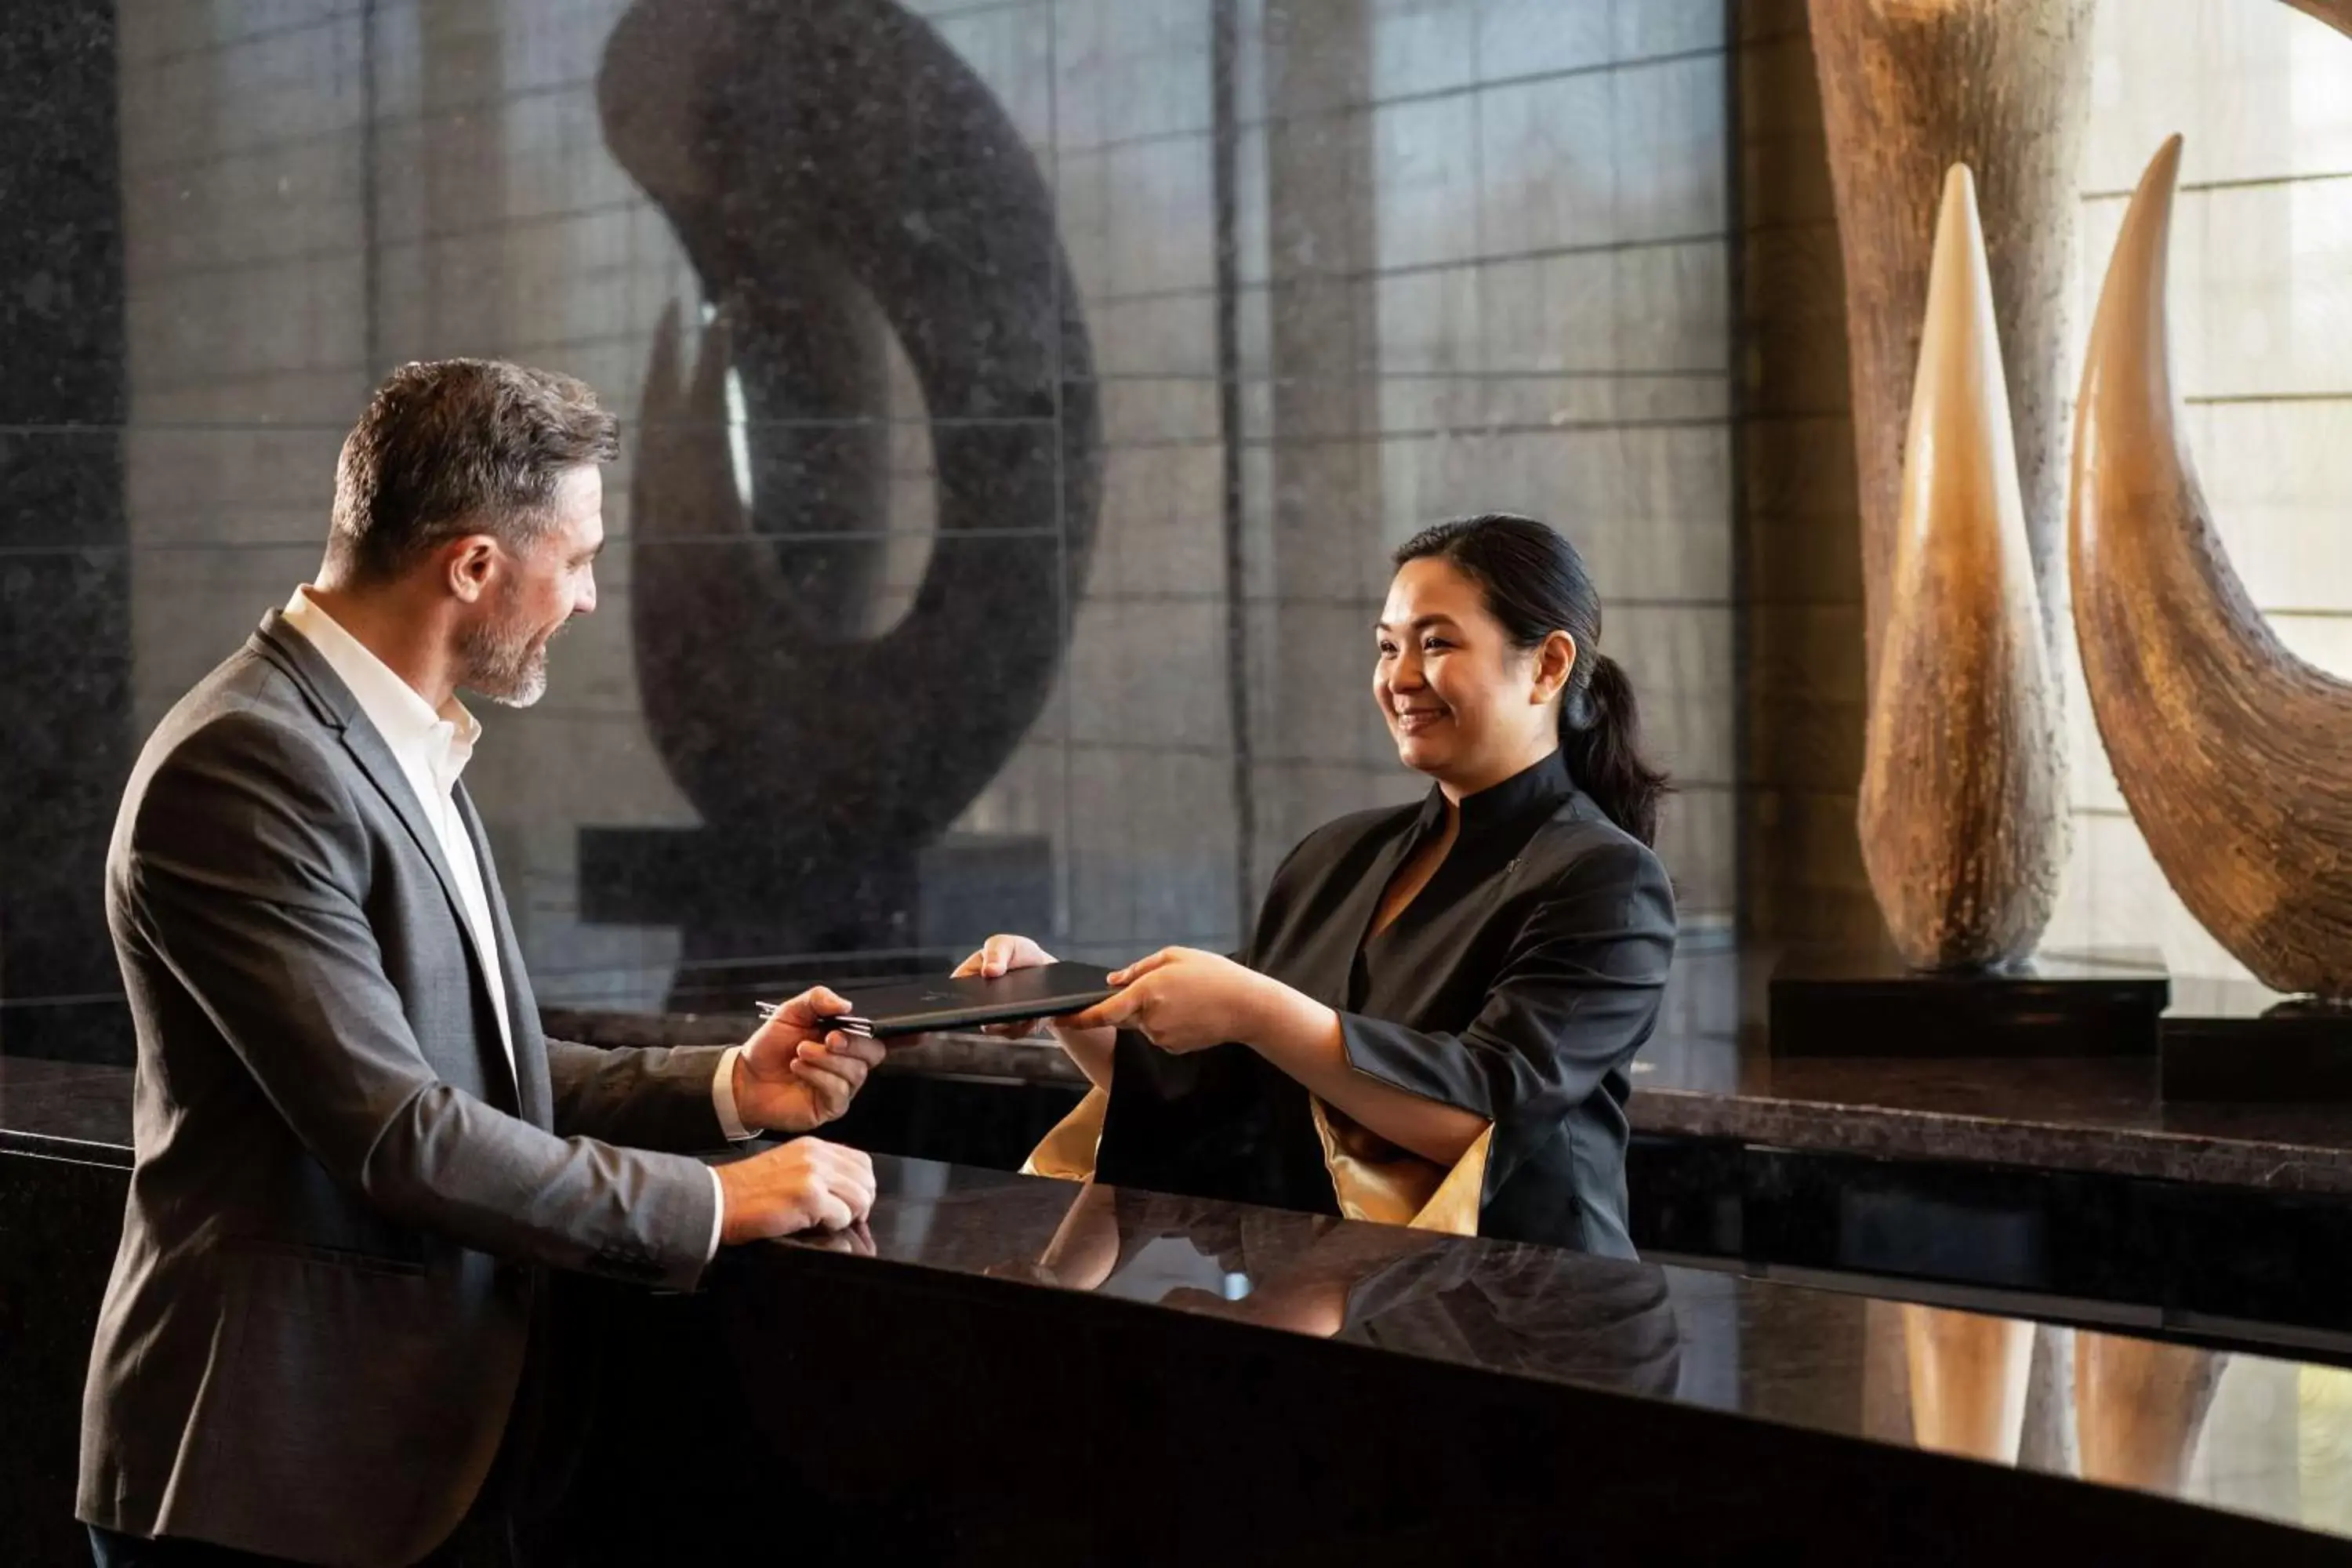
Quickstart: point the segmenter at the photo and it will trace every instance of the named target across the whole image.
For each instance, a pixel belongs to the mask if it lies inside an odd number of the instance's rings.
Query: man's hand
[[[877,1191],[871,1161],[865,1152],[807,1137],[746,1158],[716,1165],[723,1198],[721,1241],[732,1245],[817,1228],[841,1232],[862,1223],[869,1215]]]
[[[841,1116],[885,1050],[880,1041],[825,1029],[824,1019],[850,1010],[850,1003],[828,989],[818,986],[787,1002],[747,1041],[735,1061],[733,1090],[738,1115],[747,1127],[794,1133],[809,1131]]]

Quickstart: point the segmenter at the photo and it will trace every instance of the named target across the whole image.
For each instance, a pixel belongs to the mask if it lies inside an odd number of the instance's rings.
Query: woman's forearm
[[[1092,1085],[1108,1092],[1111,1087],[1117,1031],[1108,1027],[1070,1029],[1055,1026],[1052,1033],[1072,1060],[1077,1065]]]
[[[1439,1164],[1452,1166],[1489,1125],[1477,1114],[1409,1093],[1357,1070],[1346,1056],[1338,1012],[1279,983],[1269,983],[1266,1002],[1246,1044],[1308,1091],[1383,1138]]]
[[[1038,1263],[1066,1288],[1090,1290],[1100,1285],[1117,1265],[1119,1245],[1114,1194],[1090,1182],[1084,1184]]]

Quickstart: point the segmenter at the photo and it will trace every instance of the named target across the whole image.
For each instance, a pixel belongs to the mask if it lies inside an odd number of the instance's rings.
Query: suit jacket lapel
[[[547,1067],[544,1037],[538,1019],[536,1005],[482,823],[467,792],[461,784],[455,790],[460,817],[481,869],[505,985],[521,1115],[545,1131],[552,1128],[551,1089]]]
[[[487,968],[452,871],[422,805],[389,746],[321,654],[273,608],[264,619],[252,645],[303,686],[322,717],[335,729],[355,763],[391,806],[434,871],[472,960],[472,979],[486,1002],[488,998]],[[499,1060],[492,1066],[491,1081],[504,1081],[519,1090],[514,1072],[504,1069],[504,1052],[495,1040],[485,1044]],[[494,922],[503,918],[486,854],[481,854],[483,877],[493,904]],[[516,1036],[518,1060],[521,1056],[521,1020],[509,1001],[509,1026]]]

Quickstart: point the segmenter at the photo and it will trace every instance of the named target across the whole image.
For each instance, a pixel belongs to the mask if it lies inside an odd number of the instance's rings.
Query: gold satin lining
[[[1021,1168],[1021,1173],[1078,1182],[1091,1181],[1108,1101],[1108,1089],[1092,1085],[1079,1105],[1041,1139]]]
[[[1317,1098],[1310,1097],[1313,1118],[1343,1216],[1463,1236],[1475,1236],[1493,1131],[1491,1121],[1450,1170],[1393,1144]]]
[[[1341,1212],[1344,1217],[1464,1236],[1476,1236],[1493,1130],[1491,1121],[1449,1171],[1399,1147],[1310,1096],[1314,1121]],[[1092,1180],[1109,1095],[1097,1085],[1038,1142],[1021,1168],[1021,1173],[1078,1182]]]

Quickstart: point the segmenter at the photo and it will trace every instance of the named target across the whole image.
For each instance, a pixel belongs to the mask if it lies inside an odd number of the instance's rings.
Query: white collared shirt
[[[283,611],[284,619],[318,651],[351,691],[364,715],[388,746],[424,812],[454,879],[490,996],[510,1071],[515,1069],[515,1050],[503,969],[480,860],[466,830],[453,793],[481,734],[480,723],[453,697],[440,711],[313,600],[306,584],[297,589]],[[753,1135],[741,1122],[732,1089],[738,1046],[722,1054],[712,1082],[712,1103],[723,1133],[732,1142]],[[724,1190],[715,1171],[709,1175],[719,1200],[709,1251],[716,1255],[723,1221]]]

